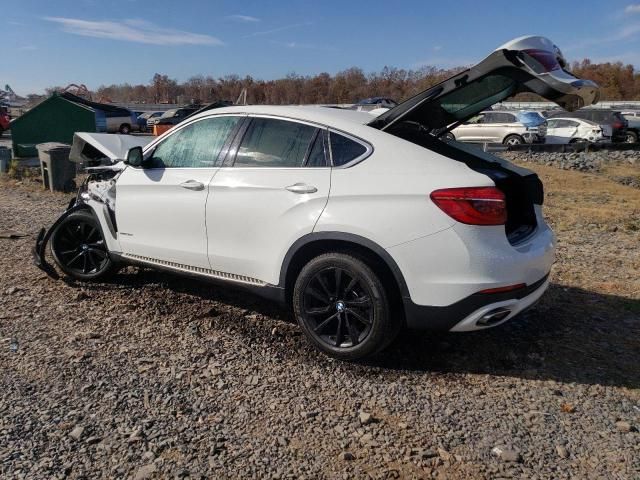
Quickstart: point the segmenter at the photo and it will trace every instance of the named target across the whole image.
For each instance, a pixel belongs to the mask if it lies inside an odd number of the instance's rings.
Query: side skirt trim
[[[123,252],[122,257],[136,261],[164,267],[179,271],[182,271],[204,276],[227,281],[231,281],[246,284],[257,286],[265,286],[268,284],[260,280],[245,276],[198,267],[191,266],[163,260]]]

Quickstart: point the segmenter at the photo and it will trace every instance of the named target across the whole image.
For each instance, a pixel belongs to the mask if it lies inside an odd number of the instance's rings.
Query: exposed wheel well
[[[319,255],[330,252],[347,253],[361,259],[377,274],[384,285],[393,308],[402,308],[402,298],[401,289],[397,279],[388,263],[375,251],[363,245],[348,240],[320,239],[305,244],[295,252],[289,262],[284,280],[285,292],[285,299],[288,305],[291,305],[294,285],[300,271],[311,259]],[[404,310],[395,311],[402,311],[404,319]]]

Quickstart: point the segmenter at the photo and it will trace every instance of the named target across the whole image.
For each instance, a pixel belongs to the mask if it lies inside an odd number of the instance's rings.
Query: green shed
[[[60,94],[56,93],[18,118],[11,122],[11,131],[14,155],[18,157],[31,157],[39,155],[36,149],[37,144],[48,142],[58,142],[72,144],[74,132],[106,132],[106,120],[104,111],[89,106],[75,100],[74,96],[66,94]]]

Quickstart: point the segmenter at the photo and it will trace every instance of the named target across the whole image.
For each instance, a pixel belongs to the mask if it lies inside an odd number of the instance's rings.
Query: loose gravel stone
[[[632,427],[630,423],[625,421],[617,421],[615,425],[618,431],[623,433],[627,433],[631,431]]]
[[[521,462],[521,456],[519,452],[515,450],[504,447],[497,446],[492,449],[492,454],[500,459],[505,462]]]
[[[569,457],[569,453],[566,447],[561,445],[557,445],[556,447],[556,451],[559,457],[565,459]]]

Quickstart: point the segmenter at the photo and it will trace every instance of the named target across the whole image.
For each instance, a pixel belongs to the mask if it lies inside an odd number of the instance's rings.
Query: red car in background
[[[4,131],[9,129],[10,120],[10,116],[4,108],[0,107],[0,134]]]

